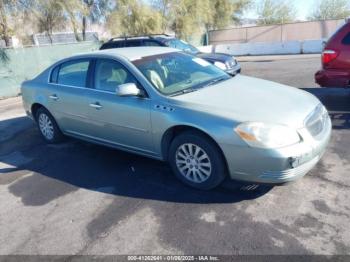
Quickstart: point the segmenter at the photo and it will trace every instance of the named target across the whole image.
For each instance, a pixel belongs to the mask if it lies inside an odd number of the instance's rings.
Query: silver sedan
[[[35,78],[22,84],[22,95],[24,107],[28,115],[35,120],[44,139],[49,143],[58,143],[66,135],[153,158],[169,162],[174,174],[186,184],[201,189],[209,189],[217,187],[228,175],[231,179],[265,183],[282,183],[294,180],[304,175],[318,162],[325,150],[331,134],[331,123],[326,109],[313,95],[297,89],[271,82],[239,75],[232,77],[206,61],[174,49],[162,47],[136,47],[100,51],[74,56],[55,63]]]

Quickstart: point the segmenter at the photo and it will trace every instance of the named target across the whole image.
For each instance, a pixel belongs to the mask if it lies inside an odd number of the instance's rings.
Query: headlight
[[[227,68],[234,68],[232,67],[236,66],[237,63],[235,59],[233,57],[232,60],[230,60],[225,63]]]
[[[226,70],[226,65],[224,63],[220,62],[214,62],[214,65],[219,68],[223,70]]]
[[[297,132],[293,129],[286,126],[269,124],[257,122],[246,122],[239,125],[234,129],[237,134],[249,145],[253,147],[262,148],[278,148],[287,146],[295,144],[300,142],[300,137]]]

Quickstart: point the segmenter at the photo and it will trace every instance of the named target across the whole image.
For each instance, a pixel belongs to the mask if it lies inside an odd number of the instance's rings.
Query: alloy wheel
[[[40,113],[38,121],[40,130],[43,136],[48,140],[52,140],[54,136],[54,129],[53,124],[49,117],[46,114],[42,113]]]
[[[181,174],[187,179],[192,182],[197,183],[202,183],[210,177],[212,169],[212,165],[210,159],[208,155],[202,148],[197,145],[190,143],[186,143],[179,146],[176,152],[176,165]]]

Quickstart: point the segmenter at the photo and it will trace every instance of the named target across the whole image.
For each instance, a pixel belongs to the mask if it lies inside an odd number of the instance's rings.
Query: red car
[[[324,50],[322,54],[322,69],[315,74],[315,80],[320,86],[325,87],[350,87],[350,22],[346,22],[341,28],[339,28],[326,44]]]

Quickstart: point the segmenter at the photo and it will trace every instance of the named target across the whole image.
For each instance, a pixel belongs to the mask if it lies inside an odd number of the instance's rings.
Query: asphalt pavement
[[[237,57],[237,59],[241,64],[243,74],[277,82],[288,85],[300,88],[307,88],[318,87],[314,80],[314,75],[321,67],[321,58],[319,54],[313,54],[311,55],[291,55],[269,56],[259,56]]]
[[[13,254],[67,255],[152,254],[245,254],[291,254],[295,255],[314,254],[350,254],[350,105],[350,96],[347,90],[316,89],[307,89],[322,100],[330,111],[333,123],[333,131],[331,141],[324,156],[317,166],[305,177],[293,183],[276,187],[262,186],[251,188],[242,184],[226,183],[214,191],[204,192],[184,186],[172,174],[168,166],[164,163],[124,152],[70,139],[59,145],[48,145],[42,140],[34,123],[26,117],[22,108],[20,98],[13,98],[0,101],[0,255]],[[313,88],[310,72],[317,68],[316,58],[291,59],[268,62],[243,62],[242,67],[244,73],[284,83],[295,82],[295,86]]]

